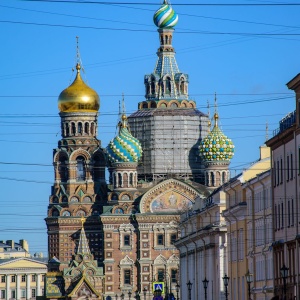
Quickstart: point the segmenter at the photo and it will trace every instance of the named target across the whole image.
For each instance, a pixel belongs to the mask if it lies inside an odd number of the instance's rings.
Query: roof
[[[139,110],[135,112],[128,117],[128,119],[132,118],[141,117],[141,118],[155,116],[205,116],[207,115],[197,109],[187,108],[180,108],[168,109],[156,108],[152,108],[150,109],[145,109]]]

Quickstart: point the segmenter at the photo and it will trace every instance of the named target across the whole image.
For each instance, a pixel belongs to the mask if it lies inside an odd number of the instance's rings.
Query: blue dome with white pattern
[[[155,13],[153,17],[154,22],[157,27],[162,28],[172,28],[177,24],[178,20],[178,16],[177,14],[168,3],[166,0],[165,0],[163,4]]]
[[[123,114],[122,120],[119,124],[119,134],[112,140],[110,142],[106,149],[109,162],[112,163],[135,162],[138,162],[142,155],[142,148],[140,143],[138,139],[134,138],[129,131],[127,125],[127,117]]]

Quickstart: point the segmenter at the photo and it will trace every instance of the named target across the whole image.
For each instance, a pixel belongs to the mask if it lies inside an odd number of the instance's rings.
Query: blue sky
[[[0,147],[1,151],[0,174],[1,197],[0,224],[0,240],[15,239],[25,239],[29,241],[31,252],[47,252],[47,239],[45,221],[48,201],[53,180],[52,153],[60,136],[60,120],[58,115],[57,100],[59,93],[73,81],[72,68],[75,64],[76,46],[76,36],[80,36],[80,50],[87,83],[99,93],[101,101],[99,124],[99,138],[105,147],[116,132],[118,102],[124,92],[127,113],[135,112],[138,103],[144,99],[144,74],[152,73],[156,60],[156,51],[159,45],[158,36],[152,17],[155,10],[159,8],[161,2],[157,0],[149,1],[149,5],[127,4],[109,5],[36,1],[0,0],[1,52],[0,98],[2,103],[0,114]],[[191,98],[196,100],[198,109],[207,113],[207,100],[213,103],[214,93],[217,93],[221,126],[225,134],[233,140],[236,147],[236,153],[231,165],[233,176],[259,157],[258,147],[265,142],[265,123],[269,124],[269,138],[278,126],[278,121],[294,108],[294,94],[286,88],[286,83],[300,72],[298,56],[300,45],[299,6],[274,4],[294,4],[298,1],[214,1],[215,5],[187,5],[210,2],[173,0],[172,4],[179,16],[173,40],[177,62],[181,71],[190,74],[189,94]],[[129,2],[140,3],[144,1],[133,0]],[[243,5],[218,5],[231,3]],[[119,0],[124,3],[129,1]]]

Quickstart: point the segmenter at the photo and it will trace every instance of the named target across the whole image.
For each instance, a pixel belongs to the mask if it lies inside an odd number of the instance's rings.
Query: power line
[[[80,4],[86,4],[109,5],[120,5],[153,6],[158,6],[158,4],[157,3],[147,2],[127,2],[105,1],[100,1],[70,0],[17,0],[15,1],[28,2],[42,2],[57,3]],[[284,6],[300,6],[300,3],[245,3],[172,3],[172,6],[224,6],[253,7],[259,7],[268,6],[266,7],[272,6],[276,7],[277,6],[281,7]]]

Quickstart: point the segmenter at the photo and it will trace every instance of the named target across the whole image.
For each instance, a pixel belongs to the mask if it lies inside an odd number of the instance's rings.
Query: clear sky
[[[1,51],[0,98],[2,104],[0,112],[0,188],[0,240],[15,239],[25,239],[29,241],[30,251],[47,253],[47,239],[45,221],[49,196],[54,176],[52,164],[52,153],[60,136],[60,119],[58,115],[57,100],[59,93],[70,84],[74,77],[72,70],[75,64],[76,46],[76,36],[80,37],[80,50],[87,83],[99,93],[101,101],[99,124],[99,137],[104,147],[116,133],[118,102],[124,92],[127,113],[135,112],[138,103],[144,99],[144,75],[153,72],[156,60],[156,51],[159,45],[158,34],[152,20],[153,13],[160,7],[161,0],[109,1],[105,4],[69,0],[61,1],[0,0]],[[213,105],[214,93],[217,93],[221,127],[236,145],[236,154],[231,164],[232,176],[240,172],[252,162],[259,158],[259,146],[264,143],[266,136],[266,121],[269,125],[268,137],[278,126],[278,121],[295,108],[294,94],[286,88],[286,83],[300,72],[299,54],[300,50],[300,35],[299,12],[300,8],[299,1],[274,1],[218,0],[214,1],[190,0],[173,0],[171,4],[180,17],[173,38],[177,62],[181,71],[190,75],[189,93],[191,98],[196,100],[198,109],[207,113],[207,99]],[[207,3],[215,5],[192,5]]]

